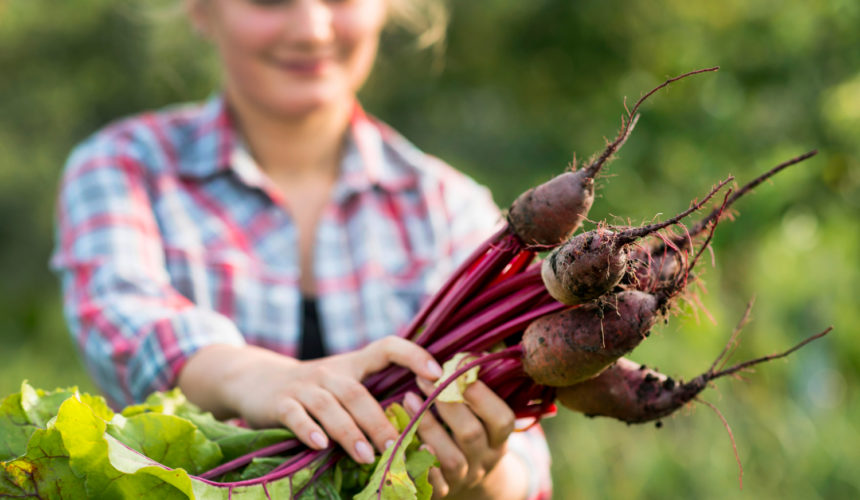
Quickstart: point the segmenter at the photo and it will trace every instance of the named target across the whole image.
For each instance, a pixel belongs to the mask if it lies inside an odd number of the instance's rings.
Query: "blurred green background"
[[[636,131],[601,182],[591,218],[638,222],[681,210],[729,172],[743,183],[769,167],[815,147],[821,151],[817,157],[787,171],[740,203],[737,221],[721,225],[714,240],[715,266],[705,265],[703,303],[713,318],[686,307],[630,357],[677,377],[689,378],[709,367],[752,295],[757,297],[752,321],[743,333],[737,360],[785,348],[832,323],[835,332],[786,360],[771,363],[738,380],[722,380],[702,396],[722,410],[734,432],[744,470],[744,488],[740,490],[730,441],[716,414],[699,404],[665,421],[661,429],[586,418],[563,411],[545,423],[553,453],[556,498],[759,498],[826,499],[860,497],[860,402],[860,344],[856,340],[860,311],[860,3],[856,0],[776,0],[700,2],[681,0],[489,0],[454,2],[447,49],[442,59],[411,49],[408,34],[387,33],[381,60],[363,95],[365,106],[421,146],[488,184],[503,207],[520,191],[561,171],[574,157],[586,158],[617,130],[625,96],[630,102],[667,77],[718,64],[722,70],[679,82],[648,101]],[[23,378],[42,388],[75,384],[93,390],[63,323],[57,282],[46,267],[52,244],[52,214],[60,167],[73,144],[114,118],[174,102],[206,98],[218,84],[211,53],[169,9],[179,2],[0,0],[0,351],[0,395],[17,391]]]

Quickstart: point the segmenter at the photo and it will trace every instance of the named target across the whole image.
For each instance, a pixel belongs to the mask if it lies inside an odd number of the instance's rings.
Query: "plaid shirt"
[[[89,369],[108,398],[117,406],[142,400],[151,392],[173,386],[184,363],[198,348],[215,343],[258,345],[295,357],[300,339],[300,304],[297,232],[286,201],[241,145],[222,97],[218,96],[201,105],[185,105],[129,118],[107,127],[78,146],[69,158],[62,181],[57,212],[57,243],[51,265],[62,277],[66,318]],[[416,313],[421,301],[434,291],[461,260],[502,220],[487,190],[435,158],[425,155],[389,128],[355,107],[337,182],[317,228],[313,259],[321,326],[330,353],[350,351],[398,331]],[[510,442],[532,462],[547,464],[545,442],[514,439]]]

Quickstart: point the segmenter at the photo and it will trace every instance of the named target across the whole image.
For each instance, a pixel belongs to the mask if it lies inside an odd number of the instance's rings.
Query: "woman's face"
[[[190,10],[193,22],[216,46],[223,64],[228,95],[245,103],[282,116],[299,117],[329,105],[342,105],[350,102],[370,72],[376,53],[380,34],[386,18],[386,0],[190,0]]]

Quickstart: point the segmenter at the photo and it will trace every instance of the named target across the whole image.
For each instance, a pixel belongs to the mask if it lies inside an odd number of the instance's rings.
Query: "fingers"
[[[464,393],[464,398],[468,405],[445,403],[437,403],[437,407],[441,415],[446,422],[460,422],[460,418],[465,419],[477,417],[481,425],[480,429],[470,421],[470,428],[461,427],[458,423],[453,430],[455,437],[460,441],[464,443],[479,441],[478,433],[484,431],[480,437],[486,437],[486,446],[493,448],[498,448],[504,444],[515,428],[515,415],[506,402],[480,381],[476,381],[469,386]],[[429,394],[434,388],[432,384],[418,379],[418,385],[425,394]]]
[[[323,448],[328,444],[322,429],[335,441],[358,463],[372,463],[374,459],[373,449],[351,416],[331,393],[317,386],[310,386],[306,389],[298,392],[294,398],[286,398],[279,403],[279,419],[284,425],[293,430],[301,441],[315,449]]]
[[[439,419],[429,412],[425,413],[417,433],[424,442],[432,445],[441,465],[441,474],[452,492],[478,484],[497,463],[504,453],[504,446],[514,427],[515,415],[506,403],[484,384],[479,381],[469,386],[464,395],[467,404],[457,403],[435,403]],[[410,393],[403,399],[407,410],[414,414],[423,401],[417,395]],[[432,383],[418,379],[419,388],[427,395],[434,390]]]
[[[420,377],[430,380],[436,380],[442,373],[442,368],[428,352],[413,342],[397,337],[386,337],[370,344],[366,347],[350,355],[358,358],[359,362],[355,363],[357,371],[356,378],[360,380],[371,374],[381,370],[390,364],[394,364],[405,367]]]
[[[322,449],[328,446],[328,439],[322,429],[308,414],[302,405],[293,398],[284,398],[277,403],[276,410],[277,415],[276,420],[295,433],[296,437],[305,444],[310,447],[317,450]]]
[[[344,377],[331,376],[323,379],[323,386],[331,392],[373,443],[378,451],[383,451],[398,438],[398,432],[388,420],[381,406],[364,386],[352,379]]]
[[[435,403],[440,417],[447,424],[459,450],[465,458],[466,472],[462,477],[457,477],[465,486],[471,486],[482,480],[486,472],[485,462],[491,462],[493,451],[489,445],[488,435],[484,425],[475,414],[466,405],[457,403]],[[433,390],[432,384],[419,380],[419,386],[426,394]],[[444,428],[439,424],[440,429],[444,432]]]
[[[482,421],[486,430],[488,446],[492,448],[499,448],[505,443],[515,427],[515,414],[507,404],[482,382],[476,381],[465,391],[464,396],[474,414]]]
[[[439,421],[429,411],[424,413],[418,428],[418,434],[422,441],[430,446],[440,463],[441,472],[445,483],[449,485],[453,484],[457,485],[464,482],[469,471],[469,464],[464,453]],[[411,416],[417,413],[422,403],[422,399],[412,392],[405,394],[404,405]]]

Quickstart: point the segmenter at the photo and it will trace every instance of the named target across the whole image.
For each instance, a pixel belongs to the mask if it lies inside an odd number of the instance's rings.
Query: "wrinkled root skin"
[[[613,289],[621,280],[627,270],[628,254],[626,248],[619,249],[615,244],[614,232],[600,228],[576,236],[567,243],[553,251],[542,263],[541,274],[548,291],[555,299],[567,305],[576,305],[598,298]]]
[[[659,317],[657,310],[657,299],[652,295],[637,291],[625,291],[614,296],[612,300],[602,304],[596,303],[542,317],[530,324],[523,336],[523,368],[530,377],[540,384],[555,387],[565,387],[590,378],[599,373],[616,360],[636,347],[646,336]]]
[[[580,226],[591,207],[594,199],[594,180],[586,175],[582,169],[574,172],[567,172],[521,194],[512,204],[507,217],[508,222],[517,236],[530,248],[552,248],[567,240]]]
[[[590,417],[601,416],[613,418],[630,424],[654,421],[672,414],[694,398],[706,387],[708,379],[704,374],[687,383],[680,383],[665,375],[626,359],[622,358],[597,376],[584,382],[557,390],[557,401],[569,409],[582,413]]]

